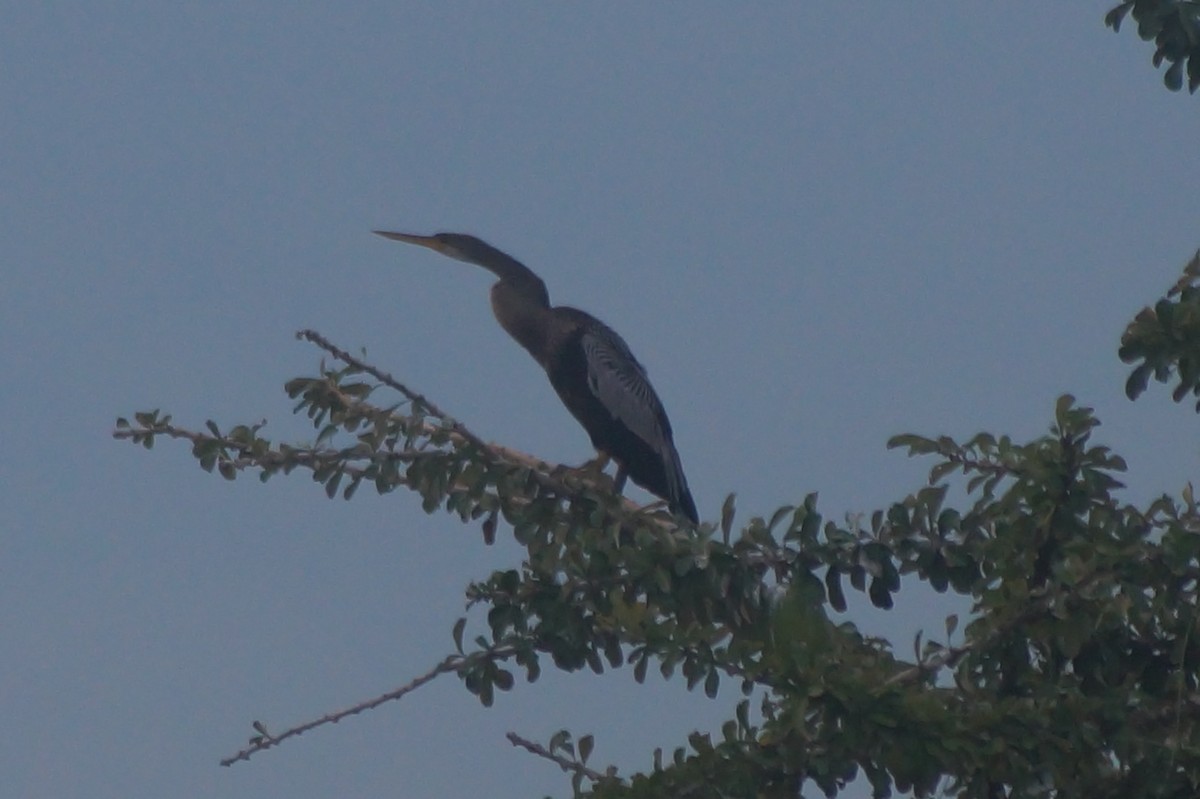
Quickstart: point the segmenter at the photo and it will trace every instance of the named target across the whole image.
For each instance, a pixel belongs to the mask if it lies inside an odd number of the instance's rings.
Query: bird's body
[[[617,333],[592,315],[574,308],[551,306],[545,285],[538,276],[514,258],[469,235],[448,233],[425,236],[377,231],[383,237],[424,246],[444,254],[486,268],[500,279],[491,289],[492,308],[501,326],[536,359],[546,372],[561,401],[587,431],[595,449],[618,463],[617,490],[621,489],[626,476],[650,492],[666,499],[672,511],[698,523],[698,514],[674,445],[671,427],[662,404],[646,376],[646,372]]]

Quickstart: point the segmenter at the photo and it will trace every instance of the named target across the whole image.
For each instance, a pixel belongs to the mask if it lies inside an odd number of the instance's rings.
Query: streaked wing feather
[[[670,434],[669,429],[661,403],[650,384],[644,369],[617,334],[607,329],[590,329],[583,332],[582,343],[587,363],[589,387],[606,408],[635,434],[657,451],[661,451]]]
[[[672,431],[664,409],[643,368],[618,334],[595,320],[582,331],[581,342],[586,361],[588,386],[603,406],[660,457],[666,483],[666,498],[680,510],[695,518],[695,510],[672,438]]]

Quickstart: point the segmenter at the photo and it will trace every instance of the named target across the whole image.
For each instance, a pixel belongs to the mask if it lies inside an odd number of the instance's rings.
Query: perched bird
[[[650,492],[666,500],[672,512],[698,523],[698,515],[673,440],[671,427],[662,404],[647,378],[646,372],[617,333],[591,315],[571,307],[551,306],[545,283],[522,263],[474,236],[455,233],[439,233],[429,236],[374,230],[385,238],[426,247],[449,257],[483,267],[500,278],[491,289],[491,306],[500,325],[542,365],[561,401],[586,430],[597,452],[617,462],[616,487],[620,493],[627,477]]]

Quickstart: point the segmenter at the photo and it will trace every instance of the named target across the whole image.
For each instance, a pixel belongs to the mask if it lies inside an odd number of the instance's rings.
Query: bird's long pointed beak
[[[375,230],[373,233],[382,237],[393,240],[425,247],[438,252],[443,252],[443,243],[435,237],[387,231]]]

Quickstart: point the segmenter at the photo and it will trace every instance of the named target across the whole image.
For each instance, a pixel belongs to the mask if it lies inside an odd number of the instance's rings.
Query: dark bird
[[[487,269],[500,279],[491,288],[491,306],[500,325],[542,365],[561,401],[586,430],[597,452],[617,462],[616,491],[622,491],[626,478],[667,501],[671,511],[698,523],[697,509],[687,485],[665,410],[647,377],[646,372],[619,335],[595,317],[572,307],[551,306],[545,283],[521,262],[475,237],[456,233],[439,233],[429,236],[374,230],[385,238],[426,247],[442,254]]]

